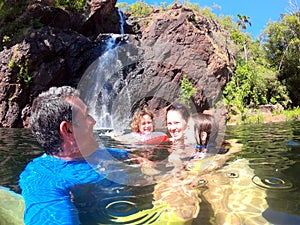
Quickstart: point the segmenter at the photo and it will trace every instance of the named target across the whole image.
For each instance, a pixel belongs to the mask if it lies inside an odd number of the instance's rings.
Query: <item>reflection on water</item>
[[[300,122],[235,126],[229,126],[226,130],[226,139],[237,139],[244,145],[242,151],[236,154],[224,168],[199,179],[198,187],[201,193],[200,215],[194,220],[193,225],[199,224],[206,225],[223,224],[218,219],[232,219],[232,221],[251,221],[254,211],[269,223],[260,223],[256,221],[254,224],[274,224],[289,225],[300,224],[300,182],[298,175],[300,168]],[[17,184],[19,175],[29,160],[41,154],[40,149],[28,129],[0,129],[0,160],[1,164],[0,173],[1,180],[0,185],[11,188],[16,192],[20,191]],[[152,197],[153,185],[128,188],[134,194],[124,200],[112,200],[103,207],[103,213],[113,221],[118,215],[138,210],[148,209],[152,207]],[[157,170],[170,169],[164,165],[168,155],[168,151],[161,151],[165,146],[147,147],[150,153],[149,157],[154,161],[165,162],[157,165]],[[99,142],[103,145],[114,144],[110,147],[126,148],[138,155],[146,147],[136,146],[123,146],[119,143],[110,143],[108,139],[102,138]],[[157,211],[149,211],[147,215],[141,215],[136,224],[142,221],[146,224],[155,220],[163,209],[158,206]],[[246,200],[252,208],[243,208]],[[207,191],[210,187],[215,188],[214,193]],[[218,207],[224,207],[219,211]],[[131,221],[132,217],[127,219]]]
[[[238,154],[237,158],[245,158],[249,160],[249,166],[253,169],[255,174],[252,178],[253,183],[262,189],[266,191],[266,199],[269,207],[265,216],[268,215],[268,220],[271,221],[271,217],[278,218],[278,224],[300,224],[300,181],[298,177],[300,169],[300,121],[295,122],[266,124],[268,125],[260,124],[256,125],[227,127],[226,138],[238,138],[244,145],[243,151]],[[280,215],[280,218],[276,217]]]
[[[18,177],[25,167],[27,163],[33,158],[38,156],[42,153],[30,130],[26,129],[12,129],[2,128],[0,131],[0,178],[1,176],[0,185],[3,186],[8,187],[15,191],[19,193],[20,191],[18,185]]]
[[[268,189],[277,189],[275,190],[283,189],[287,190],[288,189],[292,189],[293,187],[293,185],[291,181],[290,181],[277,171],[275,171],[275,173],[273,172],[268,175],[267,173],[262,177],[256,176],[258,175],[253,176],[252,180],[254,184],[255,184],[261,188]]]

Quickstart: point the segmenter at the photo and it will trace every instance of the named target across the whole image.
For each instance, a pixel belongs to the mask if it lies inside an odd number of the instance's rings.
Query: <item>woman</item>
[[[171,141],[175,144],[184,144],[185,138],[185,131],[187,127],[189,118],[190,116],[189,112],[186,107],[180,104],[174,104],[176,105],[172,105],[167,108],[166,119],[166,123],[167,129],[171,137],[170,140]]]
[[[190,146],[189,143],[195,143],[195,141],[189,139],[194,137],[194,135],[189,133],[189,131],[193,132],[193,130],[189,129],[190,125],[190,114],[188,110],[184,105],[180,104],[175,104],[167,107],[166,118],[166,126],[168,131],[170,135],[170,140],[173,144],[171,149],[170,147],[170,154],[168,158],[168,166],[174,166],[175,170],[173,171],[181,171],[184,166],[185,162],[190,160],[195,154],[195,148]]]

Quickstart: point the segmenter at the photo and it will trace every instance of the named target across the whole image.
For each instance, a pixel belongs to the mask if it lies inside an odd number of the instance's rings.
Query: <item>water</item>
[[[82,97],[91,110],[90,113],[96,121],[95,128],[100,129],[108,129],[113,128],[112,111],[112,107],[114,99],[116,95],[115,87],[120,85],[121,76],[120,71],[127,63],[128,59],[123,59],[126,57],[131,58],[127,55],[122,57],[123,48],[119,46],[123,43],[124,45],[124,40],[120,41],[121,38],[123,40],[125,19],[123,13],[118,9],[118,14],[120,18],[120,34],[111,34],[106,43],[106,47],[102,56],[101,56],[92,63],[86,71],[77,88],[81,91]]]
[[[0,166],[0,185],[11,188],[13,190],[19,193],[20,191],[18,184],[18,177],[25,167],[28,162],[33,158],[43,154],[34,138],[29,129],[4,129],[0,129]]]
[[[124,27],[126,20],[122,11],[118,10],[118,14],[120,18],[120,22],[119,20],[120,24],[120,34],[124,34],[125,32],[124,31]]]
[[[295,122],[270,124],[266,125],[261,124],[255,125],[228,127],[226,133],[227,138],[237,138],[244,144],[244,148],[242,152],[238,154],[238,158],[246,158],[249,162],[249,167],[254,169],[255,176],[252,179],[253,183],[258,187],[266,191],[266,200],[269,207],[264,215],[271,222],[275,224],[284,224],[288,225],[295,224],[300,224],[300,180],[296,177],[300,170],[300,121]]]
[[[90,113],[96,121],[95,127],[99,129],[102,128],[113,128],[113,123],[111,113],[112,102],[116,94],[112,88],[118,83],[119,77],[118,73],[115,72],[114,68],[117,66],[121,67],[122,63],[118,60],[119,56],[117,51],[112,49],[116,47],[116,39],[119,35],[112,35],[107,41],[106,48],[104,54],[100,57],[93,63],[89,67],[86,71],[79,85],[78,84],[78,88],[82,93],[82,97],[91,110]]]
[[[210,225],[219,224],[223,218],[239,219],[244,224],[269,224],[292,225],[300,224],[300,182],[298,175],[300,168],[300,121],[295,122],[236,126],[229,126],[226,130],[226,139],[237,139],[244,144],[242,151],[235,154],[223,168],[203,177],[203,185],[199,185],[202,200],[199,214],[192,224]],[[20,193],[18,185],[18,176],[29,161],[42,153],[38,145],[28,129],[0,129],[0,158],[1,162],[0,175],[0,185],[11,188],[15,192]],[[115,202],[103,209],[107,215],[118,215],[118,212],[129,211],[133,208],[144,209],[151,205],[153,185],[141,187],[129,187],[134,194],[128,201],[120,202]],[[148,213],[144,220],[149,222],[159,216],[162,211],[158,206],[155,211]],[[181,186],[178,186],[174,198],[178,197]],[[161,158],[167,157],[163,154],[156,157]],[[229,224],[238,224],[232,222]]]

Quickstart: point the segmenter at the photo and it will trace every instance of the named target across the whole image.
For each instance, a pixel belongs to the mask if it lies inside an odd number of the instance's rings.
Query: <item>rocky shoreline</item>
[[[180,5],[174,4],[170,10],[155,10],[149,17],[143,18],[143,23],[139,25],[130,25],[125,22],[123,26],[125,34],[121,34],[120,30],[121,20],[115,0],[100,1],[94,0],[90,4],[100,7],[90,7],[85,17],[51,5],[51,1],[39,1],[32,3],[17,21],[27,26],[32,21],[39,21],[39,26],[26,27],[23,31],[24,38],[19,42],[5,48],[0,53],[1,62],[0,67],[0,127],[28,127],[28,120],[30,116],[30,107],[33,100],[38,94],[52,86],[70,85],[76,87],[87,69],[91,64],[105,53],[109,40],[114,36],[116,45],[129,46],[137,46],[141,54],[136,61],[118,71],[120,78],[117,83],[112,80],[107,84],[103,84],[113,95],[124,92],[125,88],[131,90],[133,94],[139,93],[135,102],[129,102],[131,113],[139,107],[147,106],[155,110],[162,109],[169,103],[175,101],[179,96],[178,89],[184,76],[187,75],[187,80],[196,90],[190,98],[197,112],[202,112],[211,108],[219,99],[223,89],[232,75],[235,65],[235,51],[231,47],[232,41],[229,34],[214,21],[203,16],[195,16],[192,10]]]

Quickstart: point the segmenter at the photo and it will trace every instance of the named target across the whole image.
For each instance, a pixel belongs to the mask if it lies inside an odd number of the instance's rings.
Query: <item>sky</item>
[[[280,20],[280,15],[283,14],[289,13],[291,8],[289,2],[291,1],[295,3],[300,7],[299,0],[188,0],[189,2],[194,3],[198,3],[201,8],[208,7],[212,9],[212,12],[219,16],[220,15],[232,15],[234,20],[237,21],[237,14],[244,15],[249,17],[252,25],[247,27],[246,31],[252,35],[252,39],[258,39],[259,35],[266,27],[268,22],[275,22]],[[143,0],[145,3],[159,6],[161,2],[166,2],[168,5],[176,0]],[[117,3],[121,2],[125,2],[131,4],[141,0],[118,0]],[[183,3],[183,0],[178,1]],[[219,7],[214,7],[216,5]]]

